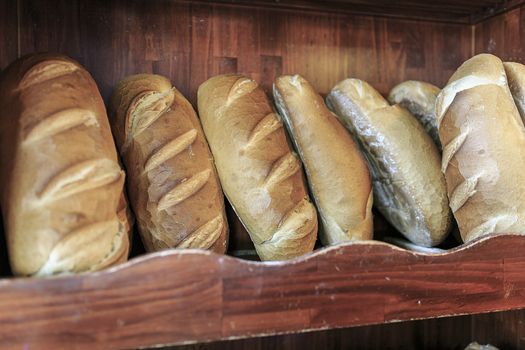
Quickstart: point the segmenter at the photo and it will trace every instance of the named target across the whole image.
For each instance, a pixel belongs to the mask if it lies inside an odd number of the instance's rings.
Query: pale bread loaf
[[[516,106],[519,112],[523,123],[525,123],[525,65],[515,62],[505,62],[503,63],[507,78],[508,84]]]
[[[511,232],[525,234],[525,203],[523,199],[522,189],[525,184],[525,130],[507,84],[504,67],[499,58],[489,54],[480,54],[464,62],[453,75],[438,97],[436,107],[440,137],[443,147],[442,169],[445,173],[450,204],[459,227],[462,238],[466,242],[486,234]]]
[[[373,234],[372,209],[373,198],[370,178],[366,163],[350,135],[331,112],[326,107],[322,98],[304,78],[298,75],[291,76],[287,75],[276,79],[273,89],[275,102],[304,164],[309,185],[321,219],[320,239],[324,245],[332,245],[347,241],[371,239]]]
[[[436,146],[418,121],[405,109],[397,105],[391,106],[370,84],[358,79],[346,79],[335,86],[327,96],[327,102],[341,121],[351,132],[359,143],[368,163],[373,180],[374,202],[378,209],[391,224],[411,241],[421,246],[430,247],[442,242],[450,230],[451,218],[447,197],[445,179],[440,170],[440,156]]]

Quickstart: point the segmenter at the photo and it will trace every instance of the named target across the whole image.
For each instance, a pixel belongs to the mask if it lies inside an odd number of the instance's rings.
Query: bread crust
[[[427,133],[429,134],[440,151],[441,149],[441,145],[437,125],[437,121],[435,115],[435,102],[438,95],[441,90],[438,87],[426,82],[420,81],[408,80],[397,85],[389,92],[388,101],[392,104],[398,104],[407,109],[422,125]]]
[[[373,230],[372,215],[371,211],[373,199],[370,177],[366,163],[357,146],[347,131],[327,108],[322,98],[304,78],[298,75],[286,75],[276,79],[273,90],[276,105],[303,162],[311,192],[319,212],[321,222],[320,239],[325,246],[353,240],[367,240],[372,238]]]
[[[128,173],[128,189],[130,196],[130,202],[137,218],[139,232],[147,250],[154,251],[170,248],[192,248],[207,249],[220,253],[225,253],[228,239],[228,225],[225,213],[224,199],[210,152],[199,121],[190,103],[173,87],[168,79],[162,76],[150,74],[140,74],[124,78],[118,85],[111,98],[110,117],[118,148]]]
[[[511,232],[525,234],[525,204],[523,203],[522,188],[525,183],[525,131],[508,87],[503,65],[499,58],[489,54],[480,54],[468,60],[460,66],[438,97],[436,105],[440,138],[443,145],[444,153],[442,169],[446,175],[447,188],[452,210],[459,226],[462,238],[466,242],[487,234]]]
[[[391,106],[370,84],[358,79],[346,79],[335,86],[327,96],[327,103],[334,111],[342,123],[348,128],[360,145],[369,165],[373,180],[375,205],[388,221],[411,241],[419,245],[429,247],[441,243],[449,232],[451,224],[451,215],[448,204],[445,179],[440,169],[441,161],[438,149],[417,119],[406,110],[398,105]]]
[[[127,211],[123,189],[125,176],[119,165],[114,144],[102,99],[95,83],[87,71],[76,62],[64,56],[48,54],[37,54],[20,58],[4,71],[0,79],[0,109],[2,113],[0,119],[1,203],[12,271],[17,275],[45,275],[94,271],[126,260],[129,248],[129,233],[131,224]]]
[[[292,151],[281,122],[266,95],[256,82],[241,75],[220,75],[209,79],[198,88],[198,109],[205,133],[216,162],[218,172],[225,193],[233,208],[250,235],[258,254],[262,260],[281,260],[290,259],[312,251],[317,237],[317,218],[315,209],[308,197],[299,159]]]

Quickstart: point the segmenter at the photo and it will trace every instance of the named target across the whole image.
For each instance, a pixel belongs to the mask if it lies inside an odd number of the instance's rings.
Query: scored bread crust
[[[340,120],[351,132],[358,141],[369,165],[373,180],[375,205],[390,223],[411,241],[419,245],[428,247],[437,245],[443,241],[450,230],[451,218],[447,197],[445,179],[440,169],[440,157],[438,149],[420,123],[405,109],[397,105],[391,106],[374,88],[364,81],[357,79],[346,79],[335,86],[327,96],[327,104],[333,109]]]
[[[0,197],[12,273],[19,275],[46,275],[95,271],[128,259],[130,222],[123,192],[125,176],[119,165],[114,144],[102,99],[95,83],[87,71],[76,62],[62,55],[38,54],[24,57],[16,61],[4,71],[0,79],[0,144],[1,180]]]
[[[525,125],[525,65],[515,62],[504,62],[503,64],[507,78],[508,84],[516,106],[519,112],[522,121]]]
[[[168,248],[191,248],[208,249],[220,253],[225,253],[227,245],[228,225],[225,213],[224,199],[210,152],[199,121],[193,108],[183,95],[174,88],[169,80],[162,76],[150,74],[140,74],[127,77],[120,81],[112,96],[110,110],[110,117],[117,144],[128,173],[128,188],[131,204],[137,218],[138,228],[147,251],[155,251]]]
[[[258,254],[262,260],[281,260],[293,258],[312,251],[317,237],[317,215],[315,209],[308,196],[299,159],[292,151],[281,123],[266,95],[256,82],[241,75],[220,75],[207,80],[198,88],[198,109],[205,133],[210,145],[225,194],[250,235]]]
[[[483,235],[495,233],[514,233],[525,234],[525,205],[522,188],[525,183],[525,131],[507,84],[504,68],[500,59],[490,54],[480,54],[468,60],[458,68],[438,97],[436,107],[440,137],[443,147],[442,169],[445,173],[451,208],[458,223],[462,239],[467,242]]]
[[[437,87],[427,82],[410,80],[397,85],[389,92],[388,101],[392,104],[398,104],[407,109],[411,114],[417,118],[439,149],[441,149],[441,145],[437,125],[437,121],[435,115],[435,102],[438,95],[441,90]]]
[[[331,112],[326,107],[322,98],[304,78],[298,75],[286,75],[277,78],[274,84],[273,91],[276,105],[284,121],[303,162],[312,194],[321,219],[320,239],[325,246],[353,240],[367,240],[372,238],[373,226],[371,210],[373,199],[370,177],[366,163],[350,135]]]

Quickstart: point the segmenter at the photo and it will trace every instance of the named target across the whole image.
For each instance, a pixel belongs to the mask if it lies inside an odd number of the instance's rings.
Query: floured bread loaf
[[[447,197],[445,179],[440,170],[440,156],[436,146],[418,121],[405,109],[397,105],[391,106],[374,88],[364,81],[356,79],[346,79],[335,86],[327,96],[327,103],[358,141],[369,165],[373,180],[374,194],[374,204],[390,223],[411,241],[421,246],[430,247],[442,242],[450,230],[451,218]]]
[[[519,63],[513,62],[506,62],[503,63],[507,78],[508,84],[516,106],[517,106],[521,118],[523,123],[525,123],[525,65]]]
[[[525,185],[525,130],[507,84],[504,67],[499,58],[489,54],[480,54],[468,60],[458,68],[438,97],[436,107],[440,137],[443,147],[442,170],[445,174],[450,205],[458,224],[462,238],[466,242],[486,234],[511,232],[525,234],[525,203],[523,199],[522,189]]]
[[[430,135],[436,145],[441,149],[441,147],[435,114],[435,102],[440,90],[439,88],[426,82],[409,80],[397,85],[390,91],[388,99],[391,104],[398,104],[407,109],[411,114],[417,118],[424,128],[426,132]]]
[[[304,164],[309,185],[321,218],[320,239],[325,246],[353,240],[367,240],[372,238],[373,226],[371,210],[373,199],[370,177],[366,163],[350,135],[327,108],[322,98],[304,78],[298,75],[291,76],[287,75],[276,79],[273,89],[275,102]]]
[[[308,196],[301,168],[301,162],[291,150],[281,123],[273,109],[266,95],[256,82],[241,75],[220,75],[207,80],[198,88],[198,109],[205,133],[210,145],[225,194],[250,235],[258,254],[262,260],[280,260],[293,258],[312,251],[317,237],[317,214]]]
[[[209,149],[196,114],[191,105],[171,84],[167,78],[157,75],[141,74],[127,77],[119,83],[111,99],[110,117],[117,144],[128,173],[128,190],[132,207],[136,215],[139,231],[147,251],[154,251],[169,248],[192,248],[209,249],[223,254],[226,249],[228,229],[223,196]]]
[[[77,63],[63,56],[46,54],[38,54],[24,57],[16,61],[3,72],[0,81],[0,159],[2,166],[0,170],[0,197],[12,272],[18,275],[47,275],[98,270],[125,260],[128,254],[130,225],[126,213],[126,203],[123,195],[124,173],[120,168],[104,105],[95,83],[87,71]]]

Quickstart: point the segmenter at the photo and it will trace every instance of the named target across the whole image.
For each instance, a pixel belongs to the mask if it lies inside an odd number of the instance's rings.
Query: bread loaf
[[[525,65],[519,63],[513,62],[506,62],[503,63],[507,78],[509,87],[514,100],[515,104],[518,109],[522,122],[525,123]]]
[[[124,173],[120,168],[104,105],[95,83],[87,71],[74,61],[63,56],[47,54],[25,56],[15,62],[4,71],[0,79],[0,163],[0,197],[11,267],[15,275],[45,275],[91,271],[101,269],[127,259],[129,244],[128,232],[131,227],[126,215],[126,205],[123,195]]]
[[[198,109],[205,133],[216,162],[217,169],[224,191],[232,206],[250,235],[258,254],[262,260],[280,260],[293,258],[313,250],[317,235],[317,218],[315,209],[309,199],[306,189],[299,159],[291,150],[281,123],[274,111],[265,93],[255,81],[239,75],[220,75],[212,78],[203,83],[198,90]]]
[[[366,163],[350,135],[327,108],[322,98],[304,78],[298,75],[282,76],[276,79],[273,89],[275,102],[301,158],[304,164],[311,192],[317,206],[321,220],[320,238],[323,244],[331,245],[350,240],[366,240],[372,238],[372,216],[371,211],[373,199],[370,178]]]
[[[437,146],[439,150],[441,150],[441,146],[435,115],[435,102],[440,90],[439,88],[426,82],[409,80],[397,85],[390,91],[388,99],[391,104],[398,104],[407,109],[411,114],[417,118]]]
[[[211,155],[197,116],[190,103],[173,87],[168,79],[158,75],[142,74],[127,77],[119,83],[111,98],[110,117],[118,148],[128,173],[128,188],[131,204],[137,218],[138,228],[147,251],[155,251],[168,248],[192,248],[209,249],[222,254],[226,251],[228,228],[224,205],[224,200]]]
[[[523,200],[525,183],[525,131],[508,87],[503,64],[497,57],[489,54],[480,54],[468,60],[458,68],[438,97],[436,104],[436,109],[440,138],[443,145],[442,169],[445,173],[450,206],[458,223],[462,238],[466,242],[486,234],[511,232],[525,234],[525,204]]]
[[[421,125],[407,110],[397,105],[391,106],[374,88],[364,81],[356,79],[346,79],[335,86],[327,96],[327,103],[358,141],[369,165],[373,180],[374,202],[377,208],[391,224],[411,241],[419,245],[427,247],[435,246],[443,241],[450,229],[451,219],[446,190],[445,180],[440,170],[440,156],[437,148]]]

